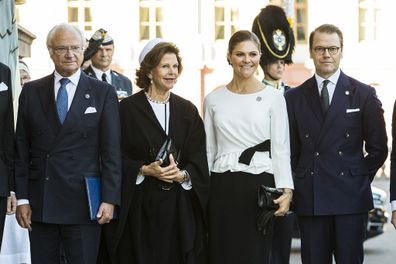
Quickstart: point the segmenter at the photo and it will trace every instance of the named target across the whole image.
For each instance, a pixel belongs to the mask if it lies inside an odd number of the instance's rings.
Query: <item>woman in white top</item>
[[[284,194],[274,202],[280,205],[274,216],[283,216],[288,212],[292,194],[293,184],[290,165],[290,153],[288,119],[285,101],[282,93],[272,87],[265,85],[255,78],[254,74],[258,67],[260,59],[260,43],[256,35],[249,31],[243,30],[235,33],[229,41],[227,59],[233,70],[233,79],[225,86],[215,90],[205,98],[204,107],[204,119],[207,142],[208,163],[211,174],[211,186],[209,206],[209,215],[210,263],[215,264],[225,263],[229,264],[236,263],[263,264],[269,262],[271,239],[260,234],[256,226],[258,212],[257,197],[257,191],[259,184],[283,189]],[[250,155],[245,150],[253,148]]]

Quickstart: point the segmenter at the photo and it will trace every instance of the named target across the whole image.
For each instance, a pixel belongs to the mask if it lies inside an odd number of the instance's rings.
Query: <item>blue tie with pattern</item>
[[[68,109],[68,95],[66,90],[66,86],[70,81],[70,80],[66,78],[62,78],[60,81],[61,85],[58,91],[56,101],[56,105],[59,118],[60,122],[63,124],[64,121],[66,117]]]

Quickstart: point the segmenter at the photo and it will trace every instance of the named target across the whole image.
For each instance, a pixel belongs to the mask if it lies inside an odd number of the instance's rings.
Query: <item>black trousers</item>
[[[32,226],[32,230],[29,234],[30,238],[31,256],[32,264],[58,264],[60,260],[61,245],[62,245],[67,262],[71,264],[95,264],[97,258],[99,246],[99,241],[101,228],[99,224],[79,225],[66,225],[52,224],[37,222],[33,222]]]
[[[299,216],[298,219],[300,228],[301,240],[301,256],[303,264],[331,264],[333,254],[337,264],[359,264],[363,263],[364,255],[364,251],[363,244],[365,236],[365,230],[368,216],[365,212],[364,214],[337,215],[329,216]]]
[[[7,207],[7,198],[5,197],[0,197],[0,249],[1,247],[4,230],[4,226],[6,213]]]

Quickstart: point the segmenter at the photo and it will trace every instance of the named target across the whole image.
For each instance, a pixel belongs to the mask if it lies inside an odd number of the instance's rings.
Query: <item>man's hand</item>
[[[102,225],[103,224],[109,223],[112,218],[113,218],[114,206],[115,205],[103,202],[102,202],[97,213],[98,223]]]
[[[22,228],[26,228],[30,231],[32,231],[31,224],[31,215],[32,213],[31,208],[29,204],[25,204],[17,206],[16,213],[16,218],[18,222],[18,223]]]
[[[7,215],[11,215],[15,213],[16,211],[17,204],[17,200],[15,194],[16,193],[11,193],[11,195],[7,197]]]
[[[396,211],[395,209],[392,213],[391,223],[392,223],[395,229],[396,229]]]

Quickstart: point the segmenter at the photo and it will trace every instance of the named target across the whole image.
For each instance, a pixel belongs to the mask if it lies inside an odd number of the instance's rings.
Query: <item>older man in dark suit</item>
[[[113,38],[109,35],[107,31],[103,29],[98,29],[93,35],[90,39],[89,44],[84,54],[84,60],[91,60],[91,65],[84,69],[84,72],[90,76],[109,83],[113,85],[117,93],[119,100],[132,94],[132,83],[127,77],[122,74],[115,71],[110,68],[112,62],[114,51],[114,42]]]
[[[67,24],[61,24],[54,27],[47,36],[47,45],[50,56],[55,65],[55,72],[41,79],[26,83],[20,96],[16,135],[18,156],[16,160],[16,190],[18,199],[17,220],[21,226],[30,230],[32,263],[59,263],[60,244],[63,246],[68,263],[96,264],[101,226],[112,219],[114,206],[120,203],[121,164],[120,149],[120,126],[118,117],[118,101],[113,87],[106,83],[90,78],[81,72],[80,68],[83,58],[84,37],[82,32],[76,28]],[[96,215],[97,221],[91,221],[85,182],[85,177],[93,175],[98,176],[101,184],[101,203]]]
[[[11,70],[5,65],[0,62],[0,248],[1,248],[3,233],[5,217],[6,212],[10,212],[14,210],[11,206],[11,200],[10,191],[13,190],[14,176],[14,128],[13,107],[11,79]]]
[[[334,25],[325,24],[314,30],[310,36],[310,55],[315,65],[315,75],[297,88],[289,90],[286,94],[289,116],[291,141],[292,163],[295,187],[294,204],[300,225],[302,262],[306,264],[331,263],[333,254],[337,263],[363,263],[364,254],[363,245],[368,211],[373,208],[372,195],[370,185],[378,168],[380,168],[387,156],[387,140],[382,107],[374,89],[346,75],[338,68],[343,52],[343,33]]]

